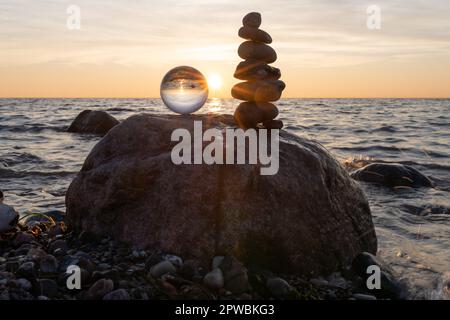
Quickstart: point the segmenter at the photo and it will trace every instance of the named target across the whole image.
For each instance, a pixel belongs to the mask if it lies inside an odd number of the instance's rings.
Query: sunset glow
[[[282,80],[288,84],[282,97],[450,97],[450,25],[450,3],[445,0],[418,1],[384,0],[376,1],[381,11],[381,28],[372,30],[367,27],[369,1],[300,1],[286,0],[279,2],[264,0],[207,2],[198,0],[188,1],[130,1],[81,0],[75,1],[80,10],[80,29],[69,29],[67,9],[73,2],[40,0],[32,1],[3,0],[0,4],[0,97],[158,97],[160,81],[166,72],[177,65],[193,66],[205,75],[217,74],[223,81],[208,79],[216,97],[230,97],[230,89],[237,81],[232,77],[238,62],[237,50],[240,42],[237,31],[244,13],[255,9],[262,12],[264,17],[261,28],[271,34],[278,59],[272,66],[282,69]]]

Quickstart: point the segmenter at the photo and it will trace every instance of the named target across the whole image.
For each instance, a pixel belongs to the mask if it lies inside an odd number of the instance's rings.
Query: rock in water
[[[0,233],[6,232],[12,230],[17,224],[19,216],[17,212],[14,209],[14,208],[5,204],[0,204]]]
[[[434,184],[430,179],[411,166],[392,163],[373,163],[351,173],[351,177],[357,180],[381,184],[392,187],[400,186],[415,187],[432,187]]]
[[[170,140],[174,129],[185,128],[193,135],[194,120],[203,121],[203,130],[214,128],[221,130],[236,124],[230,115],[150,115],[144,114],[130,117],[112,130],[93,149],[66,193],[67,223],[76,232],[89,232],[129,242],[139,247],[157,249],[175,254],[184,258],[200,260],[207,265],[216,253],[233,254],[246,263],[297,274],[314,273],[331,273],[339,266],[349,264],[357,254],[363,251],[376,252],[377,242],[368,203],[358,184],[350,178],[344,168],[318,143],[287,132],[280,132],[279,156],[279,172],[271,176],[260,175],[260,165],[173,165],[170,154],[175,143]]]
[[[85,133],[105,135],[108,131],[119,123],[115,118],[104,111],[100,111],[84,110],[77,116],[68,129],[68,132],[79,133]]]

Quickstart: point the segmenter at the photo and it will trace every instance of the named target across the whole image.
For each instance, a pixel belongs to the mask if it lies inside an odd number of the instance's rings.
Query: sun
[[[223,81],[220,75],[216,74],[210,74],[207,78],[208,85],[210,89],[216,90],[220,89],[222,87]]]

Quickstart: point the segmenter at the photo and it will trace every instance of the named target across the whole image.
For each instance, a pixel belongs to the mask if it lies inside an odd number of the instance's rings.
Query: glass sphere
[[[174,112],[181,114],[187,114],[192,113],[200,109],[206,101],[208,97],[208,87],[206,79],[199,71],[194,68],[186,66],[180,66],[169,71],[164,77],[161,83],[160,94],[165,105]]]

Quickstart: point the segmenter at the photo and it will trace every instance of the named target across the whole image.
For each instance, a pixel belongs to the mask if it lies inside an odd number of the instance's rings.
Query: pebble
[[[26,232],[18,232],[16,236],[13,241],[13,245],[14,247],[18,247],[24,244],[33,243],[31,242],[35,241],[35,237],[31,234]]]
[[[54,280],[50,279],[41,279],[39,280],[38,280],[40,291],[40,295],[46,296],[50,298],[52,298],[56,296],[58,292],[58,286],[56,282]]]
[[[243,80],[277,80],[281,77],[281,73],[280,69],[270,66],[265,63],[261,61],[255,60],[247,60],[240,62],[236,68],[234,75],[235,78]]]
[[[163,256],[163,260],[168,261],[174,266],[177,268],[181,268],[183,265],[183,260],[179,256],[167,254]]]
[[[35,279],[37,275],[37,272],[35,264],[32,262],[26,262],[21,265],[20,266],[17,271],[17,275],[27,279]]]
[[[358,294],[354,294],[351,296],[357,300],[377,300],[377,298],[376,297],[371,295],[362,294],[356,293]]]
[[[269,44],[273,41],[270,35],[266,32],[260,29],[252,27],[246,26],[244,26],[240,28],[238,33],[239,37],[240,37],[247,40],[251,40],[255,42],[259,42]]]
[[[327,286],[329,285],[328,281],[322,278],[313,278],[315,279],[310,279],[309,282],[314,285],[317,286]]]
[[[239,46],[238,50],[238,54],[241,58],[245,60],[250,59],[263,61],[269,64],[275,62],[277,59],[277,55],[274,49],[267,44],[251,41],[245,41]]]
[[[46,255],[40,259],[40,271],[44,273],[53,273],[57,272],[58,268],[58,262],[56,258],[52,255]]]
[[[6,232],[12,230],[17,224],[19,216],[17,212],[14,209],[14,208],[5,204],[0,204],[0,233]]]
[[[157,278],[169,273],[175,273],[176,271],[176,269],[173,264],[169,261],[164,260],[166,261],[161,261],[161,262],[155,265],[150,269],[150,273],[152,277]]]
[[[249,283],[247,271],[243,264],[236,259],[232,257],[226,256],[221,263],[220,268],[223,271],[225,283],[225,289],[235,294],[241,294],[245,292],[249,289]]]
[[[179,274],[188,279],[192,279],[194,277],[199,275],[200,264],[197,260],[189,259],[184,262],[182,267],[178,272]]]
[[[118,289],[116,290],[115,290],[106,294],[103,298],[103,300],[130,300],[131,298],[128,292],[124,289]]]
[[[247,26],[255,28],[259,28],[261,24],[262,21],[261,14],[257,12],[250,12],[244,16],[242,22],[244,26]]]
[[[32,288],[32,286],[31,282],[24,278],[19,278],[17,281],[17,282],[21,289],[25,290],[26,291],[30,291]]]
[[[272,295],[278,298],[285,298],[289,296],[289,295],[293,290],[293,289],[289,284],[288,282],[283,279],[279,278],[272,278],[267,280],[267,284],[266,284],[269,291]]]
[[[56,240],[50,243],[49,247],[49,251],[53,253],[56,249],[60,249],[61,250],[59,253],[59,254],[63,254],[67,253],[68,249],[68,247],[66,241],[64,240],[58,239],[60,240]]]
[[[47,254],[45,251],[38,247],[35,247],[28,250],[27,256],[28,256],[33,259],[38,261],[39,260],[43,257],[47,255]]]
[[[284,82],[280,80],[261,80],[257,81],[251,81],[238,83],[232,87],[231,95],[236,99],[247,101],[269,102],[278,100],[281,96],[282,93],[285,88]]]
[[[97,300],[101,299],[108,293],[112,292],[114,288],[114,284],[112,280],[108,279],[101,279],[97,281],[87,290],[86,294],[86,298],[90,300]]]
[[[205,276],[202,282],[206,285],[205,286],[211,289],[216,290],[223,288],[224,284],[224,278],[222,270],[219,268],[215,268],[207,274]]]
[[[256,104],[251,102],[243,102],[237,107],[234,113],[234,117],[236,121],[241,128],[255,128],[257,124],[263,121],[263,115],[262,111],[258,108]]]
[[[212,270],[218,268],[219,268],[219,267],[223,261],[224,260],[224,256],[215,256],[214,258],[213,256],[211,268]]]

